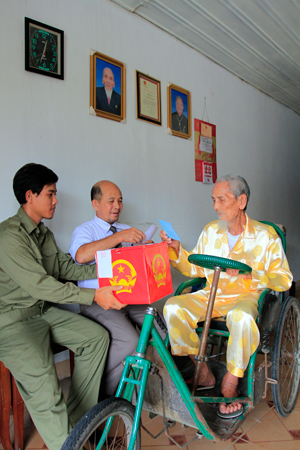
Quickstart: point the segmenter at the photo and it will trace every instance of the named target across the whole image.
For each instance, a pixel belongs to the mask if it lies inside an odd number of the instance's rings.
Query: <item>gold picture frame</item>
[[[167,88],[167,125],[172,135],[187,139],[191,138],[191,95],[189,91],[178,86],[174,84],[170,84]]]
[[[136,70],[136,102],[137,118],[160,126],[162,125],[161,114],[161,82],[154,78],[140,72]]]
[[[101,117],[121,122],[126,118],[126,96],[125,73],[126,72],[125,65],[121,62],[93,50],[92,49],[90,57],[90,113]]]

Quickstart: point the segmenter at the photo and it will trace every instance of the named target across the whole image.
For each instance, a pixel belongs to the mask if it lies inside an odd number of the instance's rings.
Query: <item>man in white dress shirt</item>
[[[136,228],[131,228],[127,225],[117,222],[123,207],[121,190],[115,184],[109,181],[100,181],[93,186],[91,193],[92,205],[96,212],[95,216],[92,220],[82,224],[73,231],[71,246],[69,251],[74,260],[79,264],[95,264],[95,251],[111,249],[122,246],[123,247],[142,242],[145,237],[144,233]],[[101,384],[101,391],[108,395],[113,395],[120,379],[123,369],[122,360],[135,351],[139,336],[136,330],[136,325],[141,328],[147,305],[125,305],[116,300],[112,303],[111,301],[101,307],[98,305],[92,306],[80,305],[81,314],[101,324],[109,331],[111,339],[106,366],[106,372]],[[78,286],[88,288],[99,288],[98,279],[78,281]]]

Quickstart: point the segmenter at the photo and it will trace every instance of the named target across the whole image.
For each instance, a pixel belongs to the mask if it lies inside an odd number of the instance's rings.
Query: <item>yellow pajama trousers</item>
[[[248,365],[250,357],[258,347],[260,338],[258,328],[255,321],[257,315],[258,293],[247,293],[234,298],[220,299],[216,298],[212,318],[226,316],[226,323],[230,333],[227,350],[227,368],[229,372],[238,377],[243,377],[244,372]],[[197,324],[205,319],[207,307],[207,297],[208,293],[204,291],[197,291],[199,292],[169,298],[164,307],[164,315],[167,325],[170,339],[172,354],[181,356],[186,355],[197,355],[200,343],[198,335],[195,331]]]

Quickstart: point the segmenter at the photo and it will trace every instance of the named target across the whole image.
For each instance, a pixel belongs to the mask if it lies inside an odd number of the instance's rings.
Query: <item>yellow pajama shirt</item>
[[[189,277],[206,277],[208,286],[197,292],[170,298],[164,306],[164,315],[167,323],[172,351],[176,355],[198,354],[199,338],[195,331],[198,322],[205,319],[206,311],[213,278],[213,271],[188,263],[189,254],[204,254],[227,258],[247,264],[252,268],[252,280],[245,279],[240,276],[230,276],[221,271],[212,318],[227,316],[226,322],[230,333],[227,351],[227,369],[236,376],[242,377],[249,362],[249,358],[259,345],[259,333],[255,320],[257,316],[257,303],[262,290],[269,288],[276,291],[286,291],[291,287],[292,275],[279,237],[273,227],[251,220],[246,214],[246,226],[231,252],[228,245],[227,230],[219,225],[218,221],[212,222],[206,226],[200,236],[197,244],[192,252],[188,252],[181,247],[178,260],[172,259],[174,251],[169,247],[169,254],[171,265],[183,274]]]

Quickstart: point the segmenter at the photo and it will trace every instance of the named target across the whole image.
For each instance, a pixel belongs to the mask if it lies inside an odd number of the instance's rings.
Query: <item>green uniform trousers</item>
[[[77,314],[54,307],[50,307],[47,311],[40,315],[10,324],[0,328],[0,359],[11,372],[15,378],[21,395],[40,434],[50,450],[60,450],[70,430],[87,411],[97,403],[101,379],[105,363],[109,342],[109,336],[107,331],[97,324]],[[75,354],[75,367],[67,402],[65,403],[57,376],[52,352],[50,346],[50,342],[62,344],[72,350]]]

